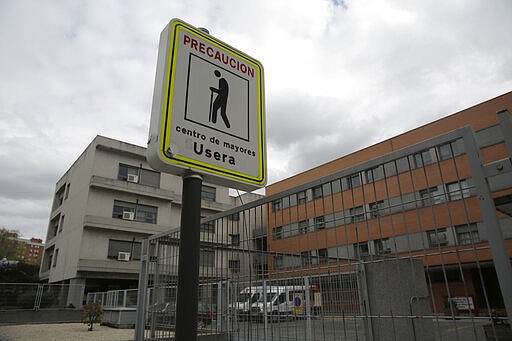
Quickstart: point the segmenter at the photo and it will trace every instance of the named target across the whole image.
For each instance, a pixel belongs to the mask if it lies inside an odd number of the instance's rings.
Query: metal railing
[[[136,308],[137,304],[137,297],[138,289],[127,289],[123,290],[113,290],[105,292],[99,292],[87,293],[86,303],[95,302],[101,304],[103,308]]]
[[[53,308],[80,308],[80,306],[75,306],[70,302],[82,302],[82,298],[84,293],[84,285],[72,284],[54,284],[22,283],[0,283],[0,310],[35,310]]]

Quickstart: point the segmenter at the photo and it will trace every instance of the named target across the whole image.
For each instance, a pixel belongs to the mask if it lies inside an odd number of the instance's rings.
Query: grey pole
[[[305,290],[304,293],[305,293],[304,302],[306,310],[306,340],[311,341],[312,339],[312,328],[311,313],[310,296],[311,298],[310,286],[309,277],[305,276],[304,279]]]
[[[181,217],[179,253],[178,278],[178,283],[176,307],[176,320],[175,341],[197,341],[198,307],[199,262],[200,240],[201,195],[202,180],[202,176],[196,173],[188,173],[183,176],[182,204]]]
[[[142,247],[141,264],[139,276],[139,283],[137,297],[136,326],[135,324],[135,341],[144,341],[145,317],[145,308],[147,303],[146,299],[147,285],[147,270],[149,258],[149,243],[147,239],[143,239],[142,242]]]
[[[512,268],[507,250],[505,245],[503,236],[497,216],[496,209],[483,168],[479,150],[472,129],[469,127],[463,130],[463,139],[473,179],[478,196],[480,207],[487,233],[488,241],[492,252],[495,268],[500,286],[509,322],[512,326]]]
[[[500,125],[503,135],[505,143],[507,147],[509,155],[512,157],[512,118],[510,113],[508,110],[504,110],[497,113],[498,117],[499,117]]]

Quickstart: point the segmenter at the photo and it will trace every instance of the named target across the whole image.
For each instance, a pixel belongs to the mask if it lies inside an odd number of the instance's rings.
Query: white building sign
[[[177,19],[173,19],[162,32],[160,41],[148,147],[148,160],[153,168],[179,175],[189,168],[204,175],[206,181],[245,190],[252,190],[264,186],[266,182],[266,153],[263,82],[263,67],[258,61],[211,36]]]

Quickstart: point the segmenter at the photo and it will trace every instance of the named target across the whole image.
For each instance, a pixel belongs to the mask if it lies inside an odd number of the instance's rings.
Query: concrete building
[[[269,271],[275,276],[298,276],[314,265],[322,272],[322,267],[331,271],[351,270],[361,260],[417,258],[423,262],[433,311],[442,312],[448,298],[463,297],[474,312],[483,307],[504,308],[488,241],[489,233],[479,205],[479,194],[474,184],[472,171],[461,139],[429,145],[433,138],[469,125],[473,128],[483,164],[492,165],[493,175],[489,182],[497,209],[496,213],[510,258],[512,258],[512,178],[511,173],[500,175],[499,171],[510,170],[511,150],[507,146],[505,137],[512,134],[510,125],[501,124],[497,113],[506,110],[512,113],[512,91],[503,95],[386,140],[273,184],[266,187],[266,196],[277,196],[270,208],[267,230],[269,252],[277,254],[269,262]],[[405,148],[418,151],[405,154]]]
[[[51,283],[85,284],[87,292],[105,291],[116,289],[136,288],[140,264],[141,240],[151,235],[179,227],[180,223],[182,193],[182,182],[180,177],[152,170],[146,161],[146,148],[100,136],[97,136],[57,183],[49,223],[43,260],[40,270],[40,278]],[[229,188],[203,183],[202,194],[202,217],[235,207],[237,199],[229,195]],[[206,224],[202,229],[203,234],[214,234],[216,229]],[[201,260],[209,263],[208,256],[202,255]]]

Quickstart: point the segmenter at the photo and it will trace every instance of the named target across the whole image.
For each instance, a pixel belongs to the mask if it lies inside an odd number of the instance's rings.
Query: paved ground
[[[42,324],[16,325],[0,326],[0,341],[32,341],[36,340],[47,341],[125,341],[134,341],[134,329],[117,329],[99,325],[95,325],[93,331],[88,331],[87,325],[80,323],[67,323],[65,324]]]

